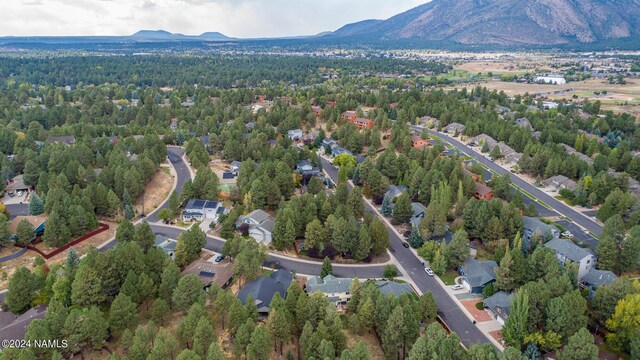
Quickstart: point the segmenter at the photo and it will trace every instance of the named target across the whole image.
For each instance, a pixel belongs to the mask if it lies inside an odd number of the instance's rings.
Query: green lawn
[[[457,272],[453,270],[450,270],[441,276],[440,275],[440,279],[446,284],[444,285],[454,285],[455,283],[455,278],[456,278],[460,276]]]
[[[237,185],[233,184],[220,184],[218,187],[219,192],[230,193],[233,188],[234,187]]]

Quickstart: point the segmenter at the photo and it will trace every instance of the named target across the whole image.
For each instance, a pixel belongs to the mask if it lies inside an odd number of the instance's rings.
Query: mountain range
[[[640,0],[434,0],[385,20],[369,20],[347,25],[330,34],[323,36],[337,38],[347,37],[364,40],[400,41],[404,40],[472,45],[529,46],[551,46],[571,44],[585,44],[637,38],[640,34]]]
[[[377,44],[384,47],[409,46],[416,48],[433,48],[450,47],[475,49],[490,48],[582,48],[593,49],[622,48],[638,48],[640,44],[640,0],[433,0],[385,20],[371,19],[348,24],[335,31],[321,33],[313,36],[270,39],[239,39],[226,36],[218,32],[207,32],[200,35],[186,35],[160,30],[142,30],[130,36],[90,37],[10,37],[0,38],[0,45],[17,44],[65,44],[103,43],[204,42],[246,41],[261,42],[266,40],[315,45],[339,44],[351,46]]]

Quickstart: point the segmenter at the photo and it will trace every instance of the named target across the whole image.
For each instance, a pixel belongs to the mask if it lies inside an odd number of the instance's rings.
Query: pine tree
[[[391,204],[391,202],[388,196],[385,196],[383,200],[382,205],[380,212],[384,215],[388,217],[390,217],[393,213],[393,208]]]
[[[431,266],[433,270],[436,274],[441,275],[445,273],[447,269],[448,265],[445,257],[442,253],[440,249],[438,249],[435,254],[433,261],[432,263],[431,261]]]
[[[34,226],[27,220],[23,218],[18,224],[16,232],[16,243],[26,245],[30,244],[34,237]]]
[[[500,266],[494,269],[495,271],[496,281],[495,286],[502,290],[509,291],[515,289],[517,285],[512,273],[513,260],[511,254],[511,252],[507,252],[500,262]]]
[[[155,235],[149,224],[144,220],[142,223],[135,227],[135,231],[134,240],[138,243],[145,253],[154,246],[155,240]]]
[[[173,215],[177,215],[179,212],[180,200],[176,191],[174,189],[171,194],[168,201],[168,207],[172,213]]]
[[[397,197],[393,211],[393,218],[396,222],[400,223],[404,223],[408,222],[411,217],[413,213],[412,205],[411,200],[406,192],[404,192],[399,196]]]
[[[44,203],[42,199],[34,192],[31,196],[29,204],[29,211],[30,215],[39,215],[44,213]]]
[[[109,325],[112,332],[117,332],[129,326],[132,322],[136,321],[137,315],[137,306],[127,295],[119,294],[114,300],[111,305],[109,315]]]
[[[322,264],[321,273],[321,278],[323,278],[329,275],[332,275],[333,273],[332,265],[331,260],[327,257],[325,257]]]
[[[411,230],[411,232],[408,239],[410,245],[415,249],[417,249],[421,247],[424,243],[424,242],[419,232],[417,227],[413,226]]]
[[[511,300],[510,309],[510,314],[507,319],[503,328],[503,335],[506,342],[510,345],[517,348],[521,347],[525,337],[528,333],[529,296],[526,290],[519,290],[515,298]]]
[[[32,274],[26,267],[21,267],[14,273],[9,282],[8,291],[6,295],[5,302],[11,312],[18,313],[25,309],[30,303],[35,296],[38,290],[38,281],[34,274]]]
[[[353,258],[358,261],[362,261],[368,257],[371,250],[371,237],[368,230],[366,225],[361,225],[359,231],[357,246],[353,254]]]
[[[183,311],[187,309],[192,305],[196,303],[204,303],[205,295],[200,279],[196,275],[188,274],[179,279],[177,286],[173,292],[172,300],[177,310]]]
[[[586,328],[581,328],[579,331],[569,338],[568,343],[560,354],[559,359],[562,360],[597,360],[599,357],[599,348],[595,343],[594,338]]]

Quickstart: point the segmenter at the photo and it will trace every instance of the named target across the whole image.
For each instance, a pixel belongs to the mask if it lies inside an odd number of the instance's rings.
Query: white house
[[[566,80],[563,76],[557,75],[549,75],[547,76],[538,76],[535,78],[535,82],[538,83],[547,84],[562,85],[566,84]]]
[[[186,222],[189,221],[202,221],[206,219],[211,219],[217,222],[221,214],[226,214],[229,210],[220,203],[215,201],[192,199],[188,201],[182,214],[182,220]]]
[[[553,250],[556,254],[558,261],[563,265],[568,262],[572,262],[578,264],[578,279],[581,279],[590,272],[590,270],[595,268],[596,262],[596,255],[589,249],[583,248],[568,240],[564,240],[557,238],[555,238],[544,244],[544,246]]]
[[[248,232],[249,236],[255,239],[258,243],[262,243],[268,246],[272,240],[272,232],[274,224],[274,221],[269,214],[262,210],[258,209],[246,215],[239,217],[236,223],[236,226],[239,230],[245,223],[248,227]]]
[[[294,141],[298,141],[302,139],[303,135],[303,131],[300,129],[295,129],[293,130],[289,130],[287,133],[288,137],[292,140]]]

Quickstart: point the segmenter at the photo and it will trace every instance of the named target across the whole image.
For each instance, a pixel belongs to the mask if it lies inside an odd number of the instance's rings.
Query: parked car
[[[574,237],[574,235],[569,231],[564,231],[566,232],[562,232],[561,235],[564,238],[568,238],[570,239]]]
[[[402,243],[403,247],[408,248],[411,246],[406,242],[404,242]]]
[[[221,262],[225,257],[225,256],[221,254],[221,255],[216,256],[214,260],[217,263]]]
[[[463,288],[463,286],[459,284],[458,284],[451,286],[451,289],[454,290],[462,290]]]
[[[22,197],[24,194],[24,192],[22,191],[18,191],[17,194],[18,197]]]
[[[425,271],[429,277],[430,276],[433,277],[435,275],[432,269],[428,267],[427,268],[426,266]]]

